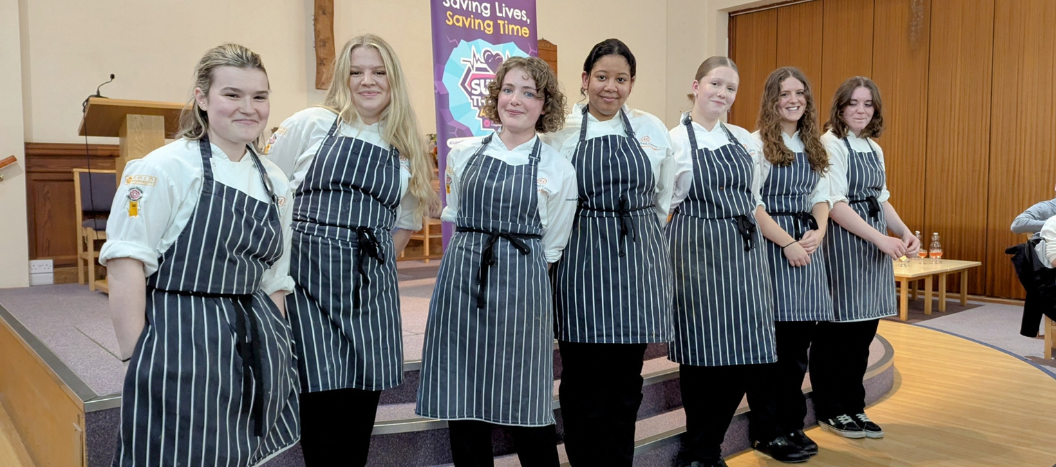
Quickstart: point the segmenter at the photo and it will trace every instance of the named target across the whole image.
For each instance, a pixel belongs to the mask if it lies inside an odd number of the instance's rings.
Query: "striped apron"
[[[825,256],[834,305],[835,321],[860,321],[896,315],[897,311],[892,261],[885,253],[873,244],[843,228],[830,219],[828,232],[825,238]],[[886,235],[887,227],[883,208],[877,200],[886,181],[884,169],[876,152],[854,152],[845,136],[844,142],[848,150],[847,177],[848,185],[847,198],[849,206],[873,228]]]
[[[299,357],[298,364],[303,392],[313,392],[349,388],[378,391],[398,386],[403,380],[403,343],[394,249],[391,235],[400,199],[400,163],[398,151],[377,146],[356,138],[339,136],[339,117],[328,132],[296,193],[293,216],[291,274],[296,284],[295,291],[287,299]]]
[[[656,184],[650,160],[636,139],[627,116],[620,111],[626,135],[610,135],[586,140],[588,108],[584,107],[580,137],[572,162],[576,170],[579,193],[579,203],[569,243],[562,258],[551,271],[555,294],[556,329],[558,340],[581,343],[610,343],[629,344],[669,342],[672,334],[671,311],[671,260],[667,243],[654,209]]]
[[[258,289],[263,274],[282,254],[282,232],[275,194],[269,204],[213,180],[210,143],[204,137],[199,142],[203,168],[203,185],[195,211],[175,243],[161,256],[158,271],[147,280],[146,323],[130,361],[123,388],[120,444],[113,465],[256,465],[293,444],[299,438],[298,389],[289,325],[270,298]],[[272,187],[256,155],[249,151],[270,193]]]
[[[553,372],[552,295],[541,238],[543,230],[538,209],[537,181],[540,143],[537,138],[528,163],[516,167],[484,154],[493,136],[485,137],[480,148],[472,155],[462,176],[456,231],[444,254],[430,306],[425,338],[416,413],[424,417],[453,420],[479,420],[503,425],[542,426],[554,424],[552,404]]]
[[[833,306],[822,252],[812,255],[811,263],[802,267],[791,267],[780,245],[767,241],[765,248],[768,254],[770,276],[773,282],[776,321],[828,321],[833,319]],[[773,166],[761,189],[761,194],[768,213],[782,229],[790,234],[798,241],[809,230],[818,230],[817,221],[812,213],[811,195],[820,180],[820,175],[812,169],[806,153],[795,153],[795,158],[789,166]]]
[[[669,348],[669,359],[680,364],[700,366],[719,366],[770,363],[776,361],[774,337],[774,319],[771,282],[767,270],[762,235],[755,226],[755,203],[751,189],[754,166],[752,158],[725,126],[720,123],[730,142],[714,151],[698,147],[689,114],[683,120],[691,144],[694,179],[687,197],[676,210],[667,229],[674,261],[674,339]]]

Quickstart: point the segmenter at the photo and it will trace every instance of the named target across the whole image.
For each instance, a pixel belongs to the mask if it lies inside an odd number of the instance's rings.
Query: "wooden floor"
[[[812,467],[951,466],[1052,467],[1056,462],[1056,379],[1015,357],[961,338],[918,326],[882,321],[878,332],[895,348],[896,385],[890,395],[866,410],[871,419],[883,427],[887,437],[880,440],[849,440],[814,428],[806,432],[820,445],[820,453],[804,465]],[[745,452],[726,460],[730,467],[786,465],[752,452]]]

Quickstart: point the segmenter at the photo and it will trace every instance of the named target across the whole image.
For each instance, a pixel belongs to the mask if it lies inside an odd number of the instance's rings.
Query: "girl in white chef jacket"
[[[111,311],[121,356],[128,364],[123,391],[120,439],[114,465],[256,465],[291,446],[298,438],[297,383],[289,325],[284,315],[284,297],[294,286],[288,274],[292,193],[281,169],[257,155],[253,145],[267,124],[270,109],[268,77],[259,56],[241,45],[227,44],[209,50],[196,66],[194,96],[181,115],[180,139],[126,165],[107,225],[108,240],[100,253],[100,262],[108,267]]]
[[[868,364],[869,348],[877,330],[879,318],[897,314],[893,276],[893,260],[915,255],[921,245],[915,235],[902,221],[889,201],[891,195],[887,189],[883,152],[872,138],[880,135],[884,128],[883,107],[879,90],[873,81],[864,77],[854,77],[845,81],[836,91],[822,140],[830,157],[831,167],[828,176],[831,184],[833,205],[824,250],[833,300],[834,320],[818,323],[812,345],[809,368],[812,384],[816,416],[822,428],[848,438],[882,438],[885,432],[865,415],[863,378]],[[897,236],[888,236],[889,231]]]
[[[562,360],[560,395],[566,449],[572,466],[592,465],[631,466],[633,459],[635,424],[642,397],[644,355],[649,344],[668,343],[672,337],[671,289],[671,260],[663,230],[671,201],[674,156],[666,128],[657,117],[626,105],[636,78],[637,60],[626,44],[617,39],[607,39],[595,45],[584,60],[581,91],[588,101],[575,105],[562,130],[546,137],[576,168],[579,197],[571,238],[563,258],[551,272],[554,288],[556,326]]]
[[[365,465],[380,392],[403,383],[403,345],[395,259],[411,232],[421,229],[423,216],[439,202],[431,184],[433,167],[411,106],[402,68],[391,46],[377,36],[367,34],[348,41],[335,61],[332,81],[323,104],[297,113],[282,123],[270,145],[269,157],[287,172],[298,199],[293,207],[293,234],[290,272],[297,285],[288,301],[297,347],[301,381],[302,447],[306,464]],[[334,417],[344,421],[334,426]]]

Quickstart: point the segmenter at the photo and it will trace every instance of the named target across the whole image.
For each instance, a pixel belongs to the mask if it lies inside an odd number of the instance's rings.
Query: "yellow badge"
[[[140,188],[136,187],[131,187],[127,193],[127,197],[129,201],[128,208],[128,215],[130,218],[134,218],[138,217],[139,212],[138,203],[143,196],[143,192]]]

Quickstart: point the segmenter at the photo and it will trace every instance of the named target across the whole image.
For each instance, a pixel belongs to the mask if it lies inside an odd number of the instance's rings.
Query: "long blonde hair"
[[[210,90],[213,78],[213,73],[218,67],[229,66],[245,69],[258,69],[268,75],[259,55],[242,45],[231,43],[226,43],[209,50],[202,57],[194,70],[195,83],[192,89],[199,88],[203,94],[208,95]],[[201,109],[192,92],[191,98],[182,111],[179,119],[180,127],[177,133],[180,137],[192,140],[199,140],[208,134],[209,126],[206,110]]]
[[[349,82],[352,51],[358,47],[370,46],[378,51],[384,64],[390,92],[390,103],[380,116],[382,135],[383,139],[393,145],[409,162],[412,175],[407,191],[420,202],[414,214],[416,218],[422,219],[439,208],[439,197],[432,187],[434,174],[432,156],[426,152],[423,136],[420,132],[417,118],[411,106],[402,68],[391,46],[377,35],[366,34],[352,38],[344,45],[334,64],[332,79],[322,106],[338,114],[342,120],[351,125],[360,120],[352,98]]]
[[[796,67],[781,67],[771,73],[765,83],[757,123],[757,127],[764,143],[764,155],[769,162],[776,166],[788,166],[796,159],[794,153],[785,146],[782,136],[781,119],[779,107],[782,83],[789,78],[794,78],[803,84],[806,104],[803,114],[797,123],[797,128],[804,145],[808,161],[815,172],[822,174],[828,169],[829,164],[827,152],[820,140],[820,133],[816,106],[810,83],[802,72]]]

